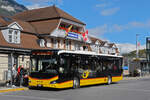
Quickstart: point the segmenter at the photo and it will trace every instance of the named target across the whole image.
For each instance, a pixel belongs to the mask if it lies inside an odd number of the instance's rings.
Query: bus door
[[[119,60],[117,58],[113,58],[109,57],[110,58],[106,57],[108,58],[103,58],[103,71],[106,76],[111,75],[112,77],[115,76],[119,76],[120,71],[119,70]]]
[[[122,72],[122,65],[121,58],[117,58],[113,60],[112,70],[113,76],[120,76]]]
[[[72,79],[72,74],[70,72],[71,58],[69,54],[63,54],[60,56],[60,60],[59,71],[59,77],[61,81],[67,81]]]

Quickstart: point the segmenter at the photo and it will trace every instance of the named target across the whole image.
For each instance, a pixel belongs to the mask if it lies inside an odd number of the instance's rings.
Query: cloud
[[[111,8],[102,10],[100,13],[102,16],[109,16],[114,14],[120,10],[120,7],[114,7],[116,8]]]
[[[103,24],[105,25],[100,26],[90,29],[89,30],[89,34],[92,36],[97,37],[101,36],[107,32],[107,26],[108,28],[107,24]]]
[[[89,30],[89,34],[92,36],[96,37],[105,38],[103,36],[104,34],[120,32],[127,30],[134,29],[138,28],[138,29],[142,28],[143,29],[149,29],[150,27],[150,20],[148,20],[144,22],[133,21],[129,22],[126,24],[121,24],[123,25],[117,24],[105,24],[98,26],[94,28],[88,29]]]
[[[34,9],[43,8],[45,6],[41,6],[38,4],[33,4],[35,5],[30,5],[26,7],[29,9]]]
[[[111,5],[111,3],[104,3],[100,4],[97,4],[96,7],[99,8],[103,8],[107,7]]]
[[[62,3],[62,0],[23,0],[25,1],[33,3]]]
[[[117,24],[110,25],[112,26],[109,28],[109,32],[119,32],[130,29],[135,28],[150,28],[150,20],[146,20],[148,21],[142,22],[135,21],[129,22],[126,24],[121,25]]]
[[[127,43],[121,43],[123,44],[119,43],[121,44],[116,44],[119,49],[119,50],[121,54],[126,53],[128,53],[132,51],[136,50],[136,45],[135,44]],[[145,43],[144,45],[142,45],[138,48],[141,49],[145,49],[146,47]]]
[[[115,6],[118,1],[121,1],[119,0],[99,0],[100,2],[98,5],[97,3],[95,7],[100,9],[100,14],[103,16],[108,16],[112,15],[116,13],[120,10],[120,7],[117,7]]]
[[[34,9],[41,8],[55,4],[55,5],[60,6],[58,5],[63,5],[63,0],[22,0],[25,2],[31,3],[31,5],[28,5],[27,8],[30,9]]]

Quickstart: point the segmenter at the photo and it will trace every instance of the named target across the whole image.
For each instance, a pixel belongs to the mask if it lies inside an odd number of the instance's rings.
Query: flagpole
[[[139,57],[138,52],[139,54],[138,45],[138,38],[139,34],[136,34],[136,57],[137,59]]]

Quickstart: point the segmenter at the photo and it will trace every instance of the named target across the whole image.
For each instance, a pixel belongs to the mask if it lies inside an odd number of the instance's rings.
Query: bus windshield
[[[31,59],[32,63],[30,64],[32,65],[31,70],[33,72],[39,72],[52,73],[56,73],[57,71],[57,67],[58,69],[57,65],[57,61],[56,57],[52,56],[41,56],[37,57],[32,57]]]

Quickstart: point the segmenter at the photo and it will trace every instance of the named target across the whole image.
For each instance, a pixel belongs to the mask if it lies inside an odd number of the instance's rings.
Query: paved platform
[[[145,75],[147,76],[143,76],[133,77],[123,77],[123,80],[135,80],[148,78],[150,79],[150,75]]]
[[[0,81],[0,87],[5,86],[6,81]]]
[[[17,91],[21,91],[25,90],[24,91],[29,89],[25,87],[18,87],[12,88],[4,87],[0,87],[0,93],[9,92]]]

